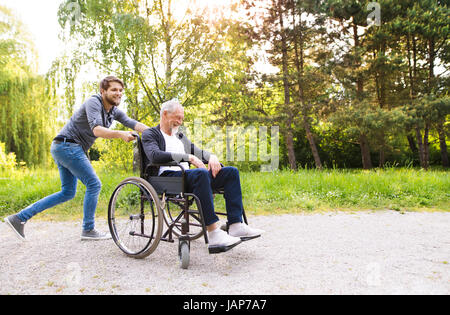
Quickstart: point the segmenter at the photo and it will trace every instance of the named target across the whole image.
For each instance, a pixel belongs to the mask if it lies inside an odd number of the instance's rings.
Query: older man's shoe
[[[241,239],[238,237],[234,237],[229,235],[225,232],[219,228],[211,232],[208,232],[208,236],[209,244],[208,248],[210,254],[216,254],[228,251],[236,246],[241,243]]]
[[[256,238],[260,237],[265,231],[260,229],[252,228],[247,225],[244,223],[236,223],[229,226],[229,235],[234,237],[238,237],[243,241],[247,241]]]

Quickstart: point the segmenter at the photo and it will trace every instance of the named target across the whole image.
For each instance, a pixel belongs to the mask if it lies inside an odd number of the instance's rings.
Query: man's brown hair
[[[114,76],[106,76],[100,83],[100,90],[104,90],[106,91],[109,89],[111,81],[112,82],[116,82],[120,84],[121,84],[122,88],[124,88],[124,84],[123,81],[118,78]]]

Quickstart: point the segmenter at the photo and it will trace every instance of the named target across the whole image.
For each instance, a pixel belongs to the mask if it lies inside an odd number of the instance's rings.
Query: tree
[[[68,34],[80,47],[74,57],[84,63],[93,62],[95,67],[104,72],[113,73],[123,79],[126,85],[126,100],[129,116],[141,121],[156,121],[162,103],[176,97],[187,107],[198,104],[201,94],[217,73],[211,65],[219,59],[227,28],[226,23],[209,24],[206,16],[202,16],[202,12],[189,8],[192,1],[168,0],[149,1],[145,0],[127,1],[111,1],[95,0],[77,1],[81,9],[81,15],[75,24],[69,26],[71,14],[66,5],[72,1],[68,0],[61,5],[59,12],[59,20],[62,27],[70,29]]]
[[[332,72],[338,84],[342,86],[347,103],[344,100],[342,109],[349,114],[339,115],[335,117],[348,117],[351,115],[359,113],[358,117],[354,121],[343,119],[350,126],[353,131],[361,150],[362,164],[364,169],[369,169],[373,167],[367,126],[371,124],[370,122],[362,123],[367,117],[368,111],[372,110],[372,105],[367,100],[368,93],[364,90],[367,83],[367,76],[365,60],[366,54],[366,48],[363,43],[365,33],[360,34],[361,29],[367,25],[367,18],[368,14],[367,7],[368,1],[352,1],[332,0],[324,2],[321,9],[333,20],[336,21],[332,26],[342,28],[337,32],[329,32],[330,45],[341,47],[344,46],[342,51],[335,51],[335,56],[330,61]]]
[[[292,33],[294,49],[294,61],[296,73],[297,93],[297,99],[299,103],[302,124],[317,168],[322,170],[322,163],[318,151],[315,139],[311,129],[311,115],[313,108],[313,104],[321,93],[325,87],[327,80],[317,71],[312,67],[306,67],[308,57],[306,51],[314,50],[314,41],[321,32],[321,20],[315,17],[314,22],[308,24],[305,18],[305,13],[311,8],[311,4],[306,1],[294,1],[291,6],[292,14]],[[306,18],[311,18],[311,15],[306,15]]]
[[[29,165],[42,165],[49,162],[48,148],[55,132],[55,108],[54,101],[50,95],[47,82],[44,78],[36,74],[37,66],[31,61],[37,59],[34,47],[22,23],[4,6],[0,6],[0,31],[2,35],[0,40],[0,142],[5,143],[5,152],[14,152],[18,161],[22,161]]]
[[[260,43],[261,48],[269,44],[266,52],[269,56],[270,63],[280,69],[279,73],[262,77],[275,89],[280,88],[282,97],[282,102],[277,104],[276,116],[284,136],[290,169],[297,169],[297,163],[294,148],[295,144],[294,133],[296,128],[300,127],[304,129],[316,167],[321,169],[322,165],[312,128],[312,116],[314,112],[314,103],[319,95],[318,72],[314,67],[310,66],[313,54],[308,52],[313,50],[313,43],[318,31],[313,22],[307,22],[305,18],[306,13],[303,2],[290,0],[272,0],[259,5],[261,18],[253,28],[252,39]],[[249,12],[259,7],[255,1],[244,1]],[[311,5],[309,0],[307,5]]]
[[[429,140],[430,128],[434,125],[438,131],[443,165],[448,165],[448,155],[445,140],[444,124],[446,119],[439,115],[433,114],[433,107],[425,106],[438,96],[445,96],[446,90],[445,77],[441,77],[445,72],[438,76],[434,73],[439,59],[444,66],[448,63],[448,42],[450,17],[450,11],[444,2],[423,0],[419,1],[411,1],[405,0],[400,2],[401,12],[393,22],[393,28],[406,43],[405,50],[408,68],[409,103],[406,107],[406,112],[413,121],[412,128],[415,132],[418,153],[421,166],[426,170],[429,165]],[[438,121],[432,121],[439,116]]]

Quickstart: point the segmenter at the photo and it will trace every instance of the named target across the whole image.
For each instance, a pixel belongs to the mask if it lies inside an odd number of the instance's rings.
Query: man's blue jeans
[[[84,208],[83,229],[87,231],[94,229],[95,223],[95,213],[99,196],[101,189],[101,183],[84,151],[80,145],[72,143],[57,143],[53,142],[51,148],[51,153],[57,165],[60,175],[62,190],[59,192],[44,198],[21,211],[18,215],[19,219],[23,222],[27,221],[37,214],[45,210],[75,198],[77,187],[77,178],[86,186],[86,191],[84,201]]]
[[[211,225],[219,221],[219,219],[215,213],[213,199],[213,190],[224,189],[224,197],[226,204],[227,216],[228,222],[230,225],[234,223],[242,223],[243,209],[242,196],[239,172],[235,167],[225,167],[217,174],[216,178],[213,178],[211,172],[205,169],[194,169],[185,171],[186,175],[187,192],[195,194],[200,200],[206,226]],[[166,171],[160,176],[179,177],[182,175],[182,171]]]

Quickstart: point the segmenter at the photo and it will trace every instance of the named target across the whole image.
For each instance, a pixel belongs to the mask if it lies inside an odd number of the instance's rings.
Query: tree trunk
[[[290,101],[289,80],[288,59],[288,55],[287,40],[284,28],[284,22],[282,5],[282,1],[278,0],[278,10],[280,26],[281,45],[282,51],[282,63],[284,95],[284,104],[285,110],[288,116],[286,130],[286,142],[288,153],[289,164],[291,169],[297,170],[297,166],[295,154],[293,136],[292,127],[294,116],[291,108]]]
[[[443,166],[447,168],[450,166],[448,154],[447,150],[446,137],[444,127],[442,122],[440,122],[437,127],[438,134],[439,136],[440,148],[442,163]]]
[[[375,80],[377,95],[378,104],[381,109],[385,109],[387,103],[386,98],[386,80],[387,82],[386,74],[383,67],[379,70],[375,72]],[[381,130],[380,138],[379,161],[379,168],[383,168],[385,163],[386,141],[386,136],[384,130]],[[386,45],[384,41],[379,45],[379,51],[374,50],[374,59],[378,58],[380,54],[385,57]],[[390,110],[389,106],[387,109]]]
[[[419,158],[421,167],[425,168],[425,161],[424,157],[425,155],[421,132],[420,127],[417,126],[416,129],[416,141],[417,139]]]
[[[386,145],[384,132],[383,131],[382,138],[382,143],[379,152],[379,167],[382,168],[383,168],[385,163],[386,157],[385,159],[386,151]]]
[[[359,101],[363,99],[364,85],[364,80],[361,73],[358,73],[356,81],[357,89],[356,94]],[[360,42],[358,32],[358,27],[355,21],[353,21],[353,34],[354,42],[355,54],[357,53],[358,49],[360,46]],[[361,62],[359,60],[356,64],[357,68],[361,66]],[[358,58],[359,59],[359,55]]]
[[[417,41],[414,35],[412,37],[412,48],[411,43],[410,36],[407,37],[408,61],[409,68],[410,88],[410,100],[412,105],[414,100],[416,96],[415,85],[415,81],[417,77]],[[420,164],[422,168],[427,169],[428,167],[428,152],[429,148],[428,141],[428,127],[426,127],[425,132],[424,139],[422,139],[421,130],[418,124],[415,129],[416,135],[417,146],[417,150],[419,157]],[[412,62],[411,59],[411,51],[412,53]],[[423,142],[426,141],[426,144]]]
[[[293,133],[291,128],[288,128],[286,132],[286,142],[287,146],[288,154],[289,165],[292,170],[297,170],[297,167],[295,154],[293,137]]]
[[[368,136],[364,133],[360,135],[359,140],[361,152],[363,167],[365,169],[369,169],[373,168],[372,162],[371,160],[369,143],[367,137]],[[364,80],[361,73],[358,73],[356,81],[356,97],[358,102],[363,101],[364,84]],[[353,21],[353,32],[354,44],[355,54],[356,54],[360,45],[359,37],[358,32],[358,27],[355,21]],[[361,66],[361,63],[358,61],[356,66],[359,67]]]
[[[434,70],[434,64],[436,56],[435,51],[435,42],[433,38],[428,41],[428,45],[429,59],[428,57],[429,66],[428,89],[428,93],[432,94],[434,87],[434,77],[435,79]],[[422,166],[425,170],[429,168],[429,135],[430,123],[426,121],[423,139],[423,161]]]
[[[360,143],[361,153],[362,157],[363,169],[369,169],[373,168],[373,167],[370,154],[370,150],[368,142],[367,137],[366,135],[362,134],[359,139]]]
[[[385,148],[383,147],[381,147],[379,153],[379,166],[380,168],[384,168],[385,160]]]
[[[164,13],[164,8],[162,2],[160,1],[161,16],[163,28],[165,47],[165,57],[166,61],[165,68],[165,83],[169,91],[172,83],[171,81],[172,71],[172,50],[171,27],[172,20],[171,5],[171,0],[168,1],[167,18]]]
[[[413,154],[414,152],[414,154],[418,153],[418,151],[415,140],[414,141],[414,136],[412,135],[408,135],[407,138],[409,145],[410,148]]]
[[[434,72],[435,62],[436,56],[435,41],[433,37],[432,39],[430,39],[428,44],[429,52],[429,79],[428,85],[429,93],[432,93],[434,88],[435,75]]]
[[[307,122],[307,117],[304,116],[304,127],[308,141],[310,145],[310,148],[313,155],[316,167],[316,168],[321,169],[323,168],[321,161],[313,135],[310,129],[310,126],[308,120]]]
[[[429,166],[429,128],[429,124],[427,123],[425,127],[424,135],[423,140],[424,161],[424,163],[423,167],[427,170]]]
[[[308,117],[308,111],[305,104],[304,91],[303,86],[304,62],[304,43],[302,29],[298,34],[300,36],[297,36],[297,26],[295,19],[296,14],[295,10],[296,6],[294,5],[292,8],[292,13],[294,29],[294,40],[295,62],[297,70],[297,82],[299,90],[298,96],[302,108],[303,124],[305,131],[315,163],[317,169],[322,169],[323,167],[321,161],[313,135],[311,131],[311,128]],[[302,27],[301,16],[301,12],[299,12],[300,22],[300,27]],[[298,43],[298,38],[300,39],[300,43]]]

